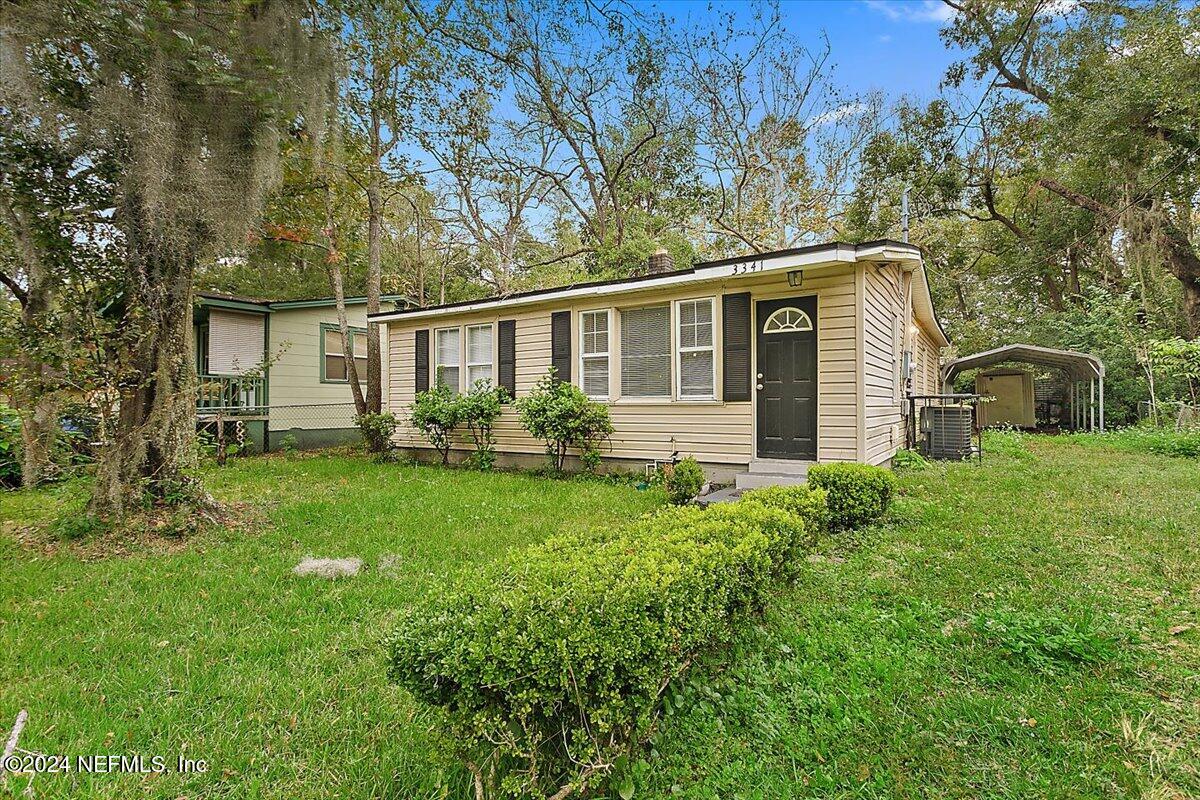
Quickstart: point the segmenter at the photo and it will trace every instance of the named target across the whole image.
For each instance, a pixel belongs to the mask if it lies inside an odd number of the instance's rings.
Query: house
[[[844,461],[885,464],[904,442],[905,393],[937,393],[939,385],[939,351],[950,343],[937,320],[919,248],[895,240],[858,244],[834,243],[699,263],[690,269],[674,270],[665,251],[652,256],[645,275],[432,307],[399,309],[372,317],[386,326],[390,368],[388,406],[402,421],[397,443],[419,454],[430,445],[406,422],[415,394],[439,378],[458,392],[487,377],[521,397],[550,367],[610,409],[615,431],[603,453],[609,465],[638,470],[651,461],[691,455],[703,464],[710,477],[752,486],[802,474],[810,463]],[[500,462],[531,463],[541,458],[545,446],[523,432],[511,405],[495,427]],[[465,438],[457,445],[461,455],[470,447]]]
[[[218,417],[240,428],[254,451],[277,449],[287,436],[300,448],[325,446],[356,440],[358,433],[353,421],[355,413],[337,318],[336,301],[330,298],[308,300],[268,301],[199,291],[194,316],[195,365],[198,378],[197,408],[199,425],[214,425]],[[346,298],[347,319],[355,337],[354,345],[360,382],[366,379],[366,298]],[[387,295],[384,306],[393,309],[402,298]],[[382,354],[385,380],[387,348]]]

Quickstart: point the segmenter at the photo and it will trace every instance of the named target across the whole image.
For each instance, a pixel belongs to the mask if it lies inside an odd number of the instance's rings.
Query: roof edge
[[[919,262],[922,258],[920,249],[915,245],[889,239],[880,239],[854,245],[842,241],[739,256],[697,263],[687,269],[615,279],[577,283],[424,307],[413,307],[368,315],[372,322],[383,322],[418,316],[434,316],[457,311],[480,310],[512,303],[539,302],[610,287],[615,292],[626,286],[631,288],[641,284],[666,285],[683,282],[691,276],[708,277],[705,273],[712,272],[712,277],[719,277],[730,267],[751,262],[784,261],[828,254],[830,263],[852,263],[875,256],[906,256]],[[888,254],[888,250],[903,252]],[[809,266],[817,266],[819,260]],[[804,265],[796,264],[792,268]]]

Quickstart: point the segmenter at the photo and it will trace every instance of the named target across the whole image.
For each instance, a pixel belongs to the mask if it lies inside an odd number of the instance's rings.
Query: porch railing
[[[240,376],[206,375],[198,375],[197,410],[201,412],[210,411],[221,411],[232,414],[256,414],[265,413],[266,399],[266,388],[265,379],[261,376]]]

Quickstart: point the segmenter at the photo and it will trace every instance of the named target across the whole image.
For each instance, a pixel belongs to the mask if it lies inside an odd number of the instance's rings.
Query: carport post
[[[1091,378],[1090,383],[1089,412],[1089,430],[1094,432],[1096,425],[1096,415],[1095,411],[1096,393],[1096,385],[1095,378]]]
[[[1102,375],[1099,379],[1099,428],[1102,433],[1105,429],[1104,412],[1104,379]]]

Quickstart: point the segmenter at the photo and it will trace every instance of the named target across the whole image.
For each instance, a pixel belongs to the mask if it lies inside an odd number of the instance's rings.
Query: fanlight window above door
[[[801,332],[813,330],[812,322],[808,314],[796,307],[784,307],[771,314],[763,325],[763,334],[769,334],[789,332]]]

